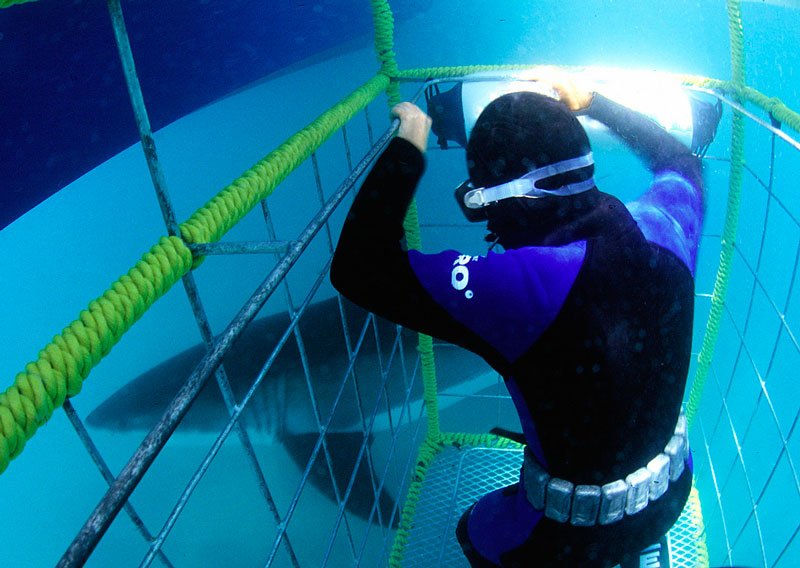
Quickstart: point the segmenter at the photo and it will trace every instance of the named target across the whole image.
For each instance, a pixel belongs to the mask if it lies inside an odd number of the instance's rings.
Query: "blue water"
[[[790,433],[797,409],[797,351],[771,306],[777,304],[791,330],[798,318],[797,293],[789,297],[797,244],[800,206],[793,182],[800,166],[797,152],[779,144],[774,190],[790,213],[771,205],[763,244],[766,195],[749,176],[745,182],[738,258],[717,354],[700,417],[711,450],[707,450],[699,427],[692,436],[713,564],[773,565],[800,522],[800,501],[792,468],[800,453],[797,440],[789,435],[786,457],[768,402],[759,399],[758,375],[765,379],[781,432]],[[401,68],[488,63],[543,63],[608,66],[690,73],[726,79],[731,74],[725,3],[675,0],[667,5],[634,1],[532,2],[438,1],[398,20],[395,51]],[[165,233],[139,147],[131,146],[88,173],[0,231],[0,321],[4,322],[0,362],[7,385],[46,343]],[[229,87],[201,97],[210,104],[176,121],[165,120],[155,139],[179,219],[185,219],[220,189],[298,129],[375,73],[377,66],[369,37],[342,24],[337,30],[348,42],[321,43],[289,67],[227,97],[221,96],[261,76],[245,64]],[[58,411],[0,478],[4,566],[49,566],[58,559],[104,492],[104,484],[63,414]],[[259,504],[240,450],[230,443],[208,474],[165,548],[178,566],[261,565],[272,539],[271,521]],[[128,380],[199,339],[184,293],[177,286],[155,305],[92,373],[74,404],[83,416]],[[795,107],[800,94],[800,14],[795,8],[759,3],[744,3],[748,84]],[[220,331],[272,265],[257,256],[208,259],[196,275],[214,331]],[[184,436],[169,445],[133,498],[151,528],[158,527],[209,441]],[[422,222],[456,222],[450,189],[464,178],[463,155],[432,150],[419,198]],[[726,162],[709,162],[707,166],[708,210],[696,289],[702,294],[712,291],[728,182]],[[289,178],[270,201],[280,238],[292,238],[314,211],[313,172],[306,166]],[[122,516],[90,560],[92,566],[136,566],[146,547]],[[647,177],[629,156],[610,155],[598,168],[602,188],[629,199],[639,192]],[[119,470],[138,443],[142,434],[97,434],[97,441],[113,472]],[[323,181],[329,193],[347,173],[341,139],[335,136],[319,153]],[[308,494],[301,505],[311,522],[292,534],[296,549],[319,549],[321,537],[314,531],[325,498]],[[480,231],[431,230],[424,235],[426,251],[455,243],[473,253],[480,252]],[[759,128],[748,126],[747,162],[762,179],[768,179],[769,139]],[[293,465],[283,450],[265,445],[262,458],[279,494]],[[302,290],[314,276],[326,248],[320,240],[291,275],[292,285]],[[226,237],[230,240],[260,239],[265,235],[258,214],[251,214]],[[369,144],[360,118],[348,132],[353,156],[360,157]],[[13,171],[13,159],[26,145],[5,135],[3,171]],[[730,112],[709,154],[728,156]],[[314,35],[280,21],[268,21],[271,27],[314,44]],[[709,301],[698,298],[695,349],[699,349]],[[776,565],[800,566],[800,544],[794,542]],[[754,266],[761,250],[759,282],[749,310],[753,282],[743,258]],[[42,1],[13,8],[55,16],[54,8]],[[385,124],[385,100],[370,106],[377,131]],[[226,22],[226,5],[220,2],[204,29]],[[9,31],[0,28],[0,60],[10,60]],[[747,470],[738,465],[730,424],[736,429]],[[58,163],[64,156],[25,155],[25,161]],[[75,108],[92,108],[92,92],[81,94]],[[52,54],[67,40],[50,30]],[[311,6],[313,14],[333,10],[334,4],[321,2]],[[764,484],[767,488],[759,502],[757,524],[750,514]],[[99,47],[88,42],[78,48],[92,58]],[[29,105],[46,110],[47,101],[31,97]],[[267,312],[284,308],[279,302],[267,304]],[[741,333],[747,348],[740,354]]]

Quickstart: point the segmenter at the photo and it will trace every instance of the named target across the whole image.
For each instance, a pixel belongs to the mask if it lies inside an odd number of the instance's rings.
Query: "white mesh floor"
[[[523,457],[522,449],[471,448],[461,449],[450,447],[443,450],[429,467],[416,510],[414,522],[403,557],[404,568],[420,567],[429,568],[433,566],[465,568],[469,567],[455,538],[455,529],[462,512],[483,495],[490,491],[517,482]],[[669,534],[669,546],[671,554],[671,568],[695,568],[697,564],[697,539],[700,515],[699,505],[695,499],[690,499],[683,513]]]

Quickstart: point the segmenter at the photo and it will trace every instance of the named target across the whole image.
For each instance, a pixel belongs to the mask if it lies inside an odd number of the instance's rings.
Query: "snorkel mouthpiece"
[[[579,194],[592,189],[595,185],[593,177],[577,182],[564,185],[551,189],[544,189],[537,186],[538,182],[547,178],[585,168],[594,164],[593,156],[590,152],[585,155],[554,163],[531,171],[521,177],[496,186],[490,187],[473,188],[467,183],[461,185],[456,191],[456,197],[462,210],[469,221],[475,222],[486,219],[484,208],[491,204],[504,199],[519,197],[530,198],[538,198],[548,196],[567,196]]]

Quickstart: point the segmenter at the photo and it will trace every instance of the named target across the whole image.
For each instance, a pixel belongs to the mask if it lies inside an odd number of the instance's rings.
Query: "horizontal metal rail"
[[[399,120],[395,118],[390,127],[357,165],[308,225],[275,267],[251,296],[237,315],[215,342],[214,347],[205,355],[165,412],[161,420],[146,437],[100,502],[59,561],[58,566],[62,568],[84,564],[95,548],[133,491],[173,433],[204,385],[219,366],[224,355],[283,280],[287,272],[299,259],[314,237],[372,162],[393,137],[399,126]]]
[[[294,243],[293,241],[243,241],[245,242],[213,243],[201,243],[187,245],[193,254],[201,256],[214,255],[245,254],[263,254],[286,253]]]

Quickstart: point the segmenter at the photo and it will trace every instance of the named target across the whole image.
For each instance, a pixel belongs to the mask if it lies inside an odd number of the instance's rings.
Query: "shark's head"
[[[143,431],[150,430],[154,425],[159,414],[153,411],[154,401],[139,400],[142,395],[127,391],[131,390],[123,388],[93,410],[86,419],[87,424],[92,427],[116,431]],[[162,408],[166,409],[166,403]]]

